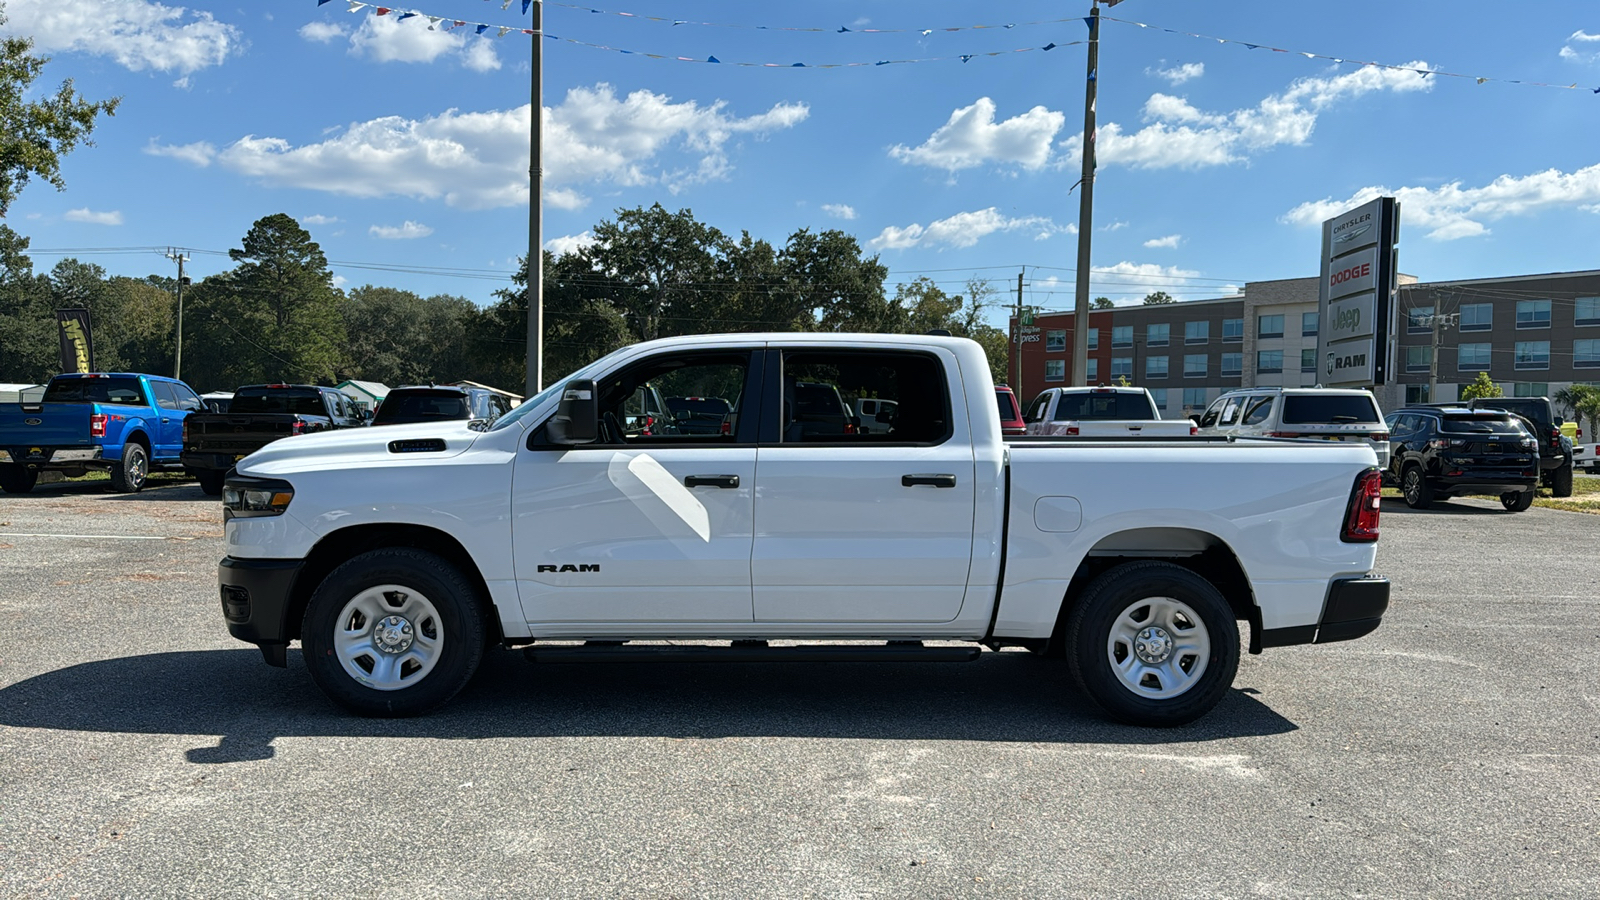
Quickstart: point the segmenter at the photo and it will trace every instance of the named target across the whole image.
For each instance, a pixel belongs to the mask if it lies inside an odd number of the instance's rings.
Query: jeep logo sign
[[[1397,278],[1395,269],[1399,206],[1394,198],[1382,197],[1324,221],[1319,291],[1318,382],[1325,387],[1375,387],[1389,381],[1389,361],[1394,354],[1390,344],[1395,328],[1394,315]]]

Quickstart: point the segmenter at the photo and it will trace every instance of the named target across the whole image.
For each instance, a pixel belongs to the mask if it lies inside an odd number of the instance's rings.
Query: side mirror
[[[467,427],[471,430],[482,432],[487,431],[491,423],[489,419],[480,417],[470,420]]]
[[[1554,425],[1558,428],[1562,427],[1565,423],[1564,417],[1558,415],[1554,417]]]
[[[546,424],[547,437],[553,443],[561,445],[577,445],[593,443],[598,439],[599,425],[597,385],[593,380],[570,380],[563,389],[562,396],[556,412]]]

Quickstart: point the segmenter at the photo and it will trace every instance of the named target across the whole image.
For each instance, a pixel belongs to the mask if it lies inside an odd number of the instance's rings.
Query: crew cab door
[[[514,565],[524,613],[529,623],[587,623],[627,625],[633,623],[720,623],[752,621],[750,572],[761,371],[759,349],[666,352],[646,358],[600,381],[601,437],[596,443],[574,447],[546,444],[542,427],[533,430],[515,461],[511,500]],[[722,434],[683,434],[671,420],[638,415],[639,395],[655,390],[727,399],[734,410]]]
[[[883,623],[942,622],[955,619],[962,607],[970,568],[975,504],[975,466],[962,396],[951,397],[949,373],[957,372],[955,355],[940,347],[924,350],[832,348],[769,348],[761,445],[756,470],[754,555],[751,564],[755,617],[758,622],[844,623],[851,630],[871,630]],[[835,416],[808,419],[805,404],[796,402],[797,386],[832,385],[850,409],[863,397],[897,402],[886,428],[864,433]]]

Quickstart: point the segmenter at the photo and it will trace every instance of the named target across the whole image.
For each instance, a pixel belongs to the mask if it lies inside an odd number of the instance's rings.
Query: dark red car
[[[1022,435],[1026,433],[1026,426],[1017,399],[1009,386],[998,384],[995,388],[1003,436]]]

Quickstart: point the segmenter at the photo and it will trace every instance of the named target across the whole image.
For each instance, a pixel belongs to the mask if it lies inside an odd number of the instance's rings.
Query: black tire
[[[1420,510],[1429,508],[1434,500],[1434,491],[1421,467],[1417,464],[1407,468],[1402,474],[1401,488],[1405,501],[1409,507]]]
[[[1231,687],[1240,660],[1239,628],[1230,605],[1210,582],[1189,570],[1168,562],[1142,561],[1115,566],[1094,580],[1073,608],[1067,623],[1066,645],[1071,671],[1086,694],[1112,718],[1136,726],[1169,727],[1191,722],[1213,709]],[[1160,632],[1153,636],[1158,653],[1163,639],[1169,655],[1129,673],[1120,660],[1135,659],[1132,642],[1118,637],[1144,621]],[[1201,652],[1184,655],[1185,643]],[[1151,630],[1148,626],[1136,632],[1141,639]],[[1171,616],[1157,612],[1164,605]]]
[[[149,456],[143,445],[133,441],[127,441],[124,445],[121,461],[110,468],[109,473],[111,486],[114,491],[125,493],[137,493],[144,487],[149,473]]]
[[[303,655],[314,681],[336,704],[360,716],[403,717],[424,714],[451,699],[470,681],[483,656],[486,627],[485,602],[470,579],[452,564],[431,552],[403,547],[370,551],[346,561],[322,580],[311,597],[302,625]],[[338,634],[370,637],[370,643],[338,642]],[[368,612],[376,608],[391,614],[377,620]],[[392,620],[401,620],[385,630],[379,626]],[[427,653],[431,636],[435,652]]]
[[[1573,492],[1573,465],[1569,461],[1551,472],[1551,484],[1552,496],[1558,498],[1571,497]]]
[[[203,492],[210,496],[219,496],[222,492],[226,473],[222,470],[203,470],[195,470],[195,475]]]
[[[1506,510],[1513,512],[1520,512],[1531,508],[1537,490],[1531,489],[1526,491],[1516,492],[1507,492],[1500,495],[1500,499]]]
[[[30,492],[37,482],[38,475],[37,471],[18,464],[9,463],[0,466],[0,491],[11,494],[24,494]]]

